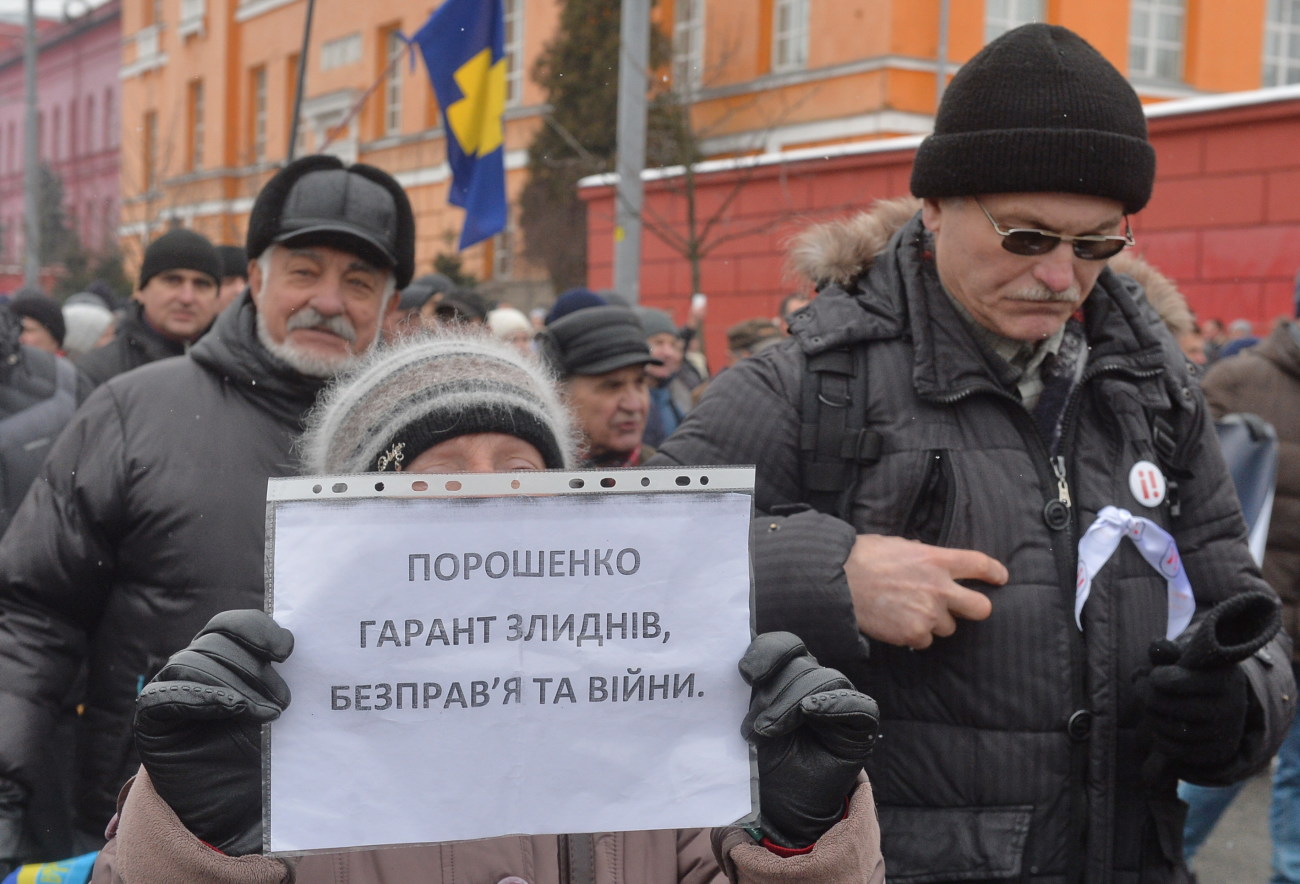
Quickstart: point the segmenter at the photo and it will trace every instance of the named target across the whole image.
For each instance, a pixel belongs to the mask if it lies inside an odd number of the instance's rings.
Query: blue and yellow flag
[[[77,857],[55,862],[23,865],[4,878],[2,884],[86,884],[90,879],[97,852],[92,852]]]
[[[446,0],[411,39],[420,48],[442,112],[452,181],[449,202],[466,210],[459,248],[463,249],[504,229],[507,217],[502,119],[506,96],[506,59],[504,53],[504,14],[502,0]]]

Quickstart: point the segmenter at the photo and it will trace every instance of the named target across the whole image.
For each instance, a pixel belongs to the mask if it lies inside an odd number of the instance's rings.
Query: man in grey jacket
[[[1276,637],[1276,601],[1249,556],[1242,519],[1197,384],[1136,284],[1107,270],[1106,260],[1134,242],[1128,218],[1151,198],[1155,161],[1140,102],[1121,74],[1080,37],[1061,27],[1029,24],[994,40],[964,66],[944,94],[933,134],[919,147],[910,184],[923,209],[899,223],[897,203],[807,232],[794,246],[794,261],[817,283],[820,294],[792,323],[793,338],[724,372],[652,463],[757,463],[754,548],[758,630],[785,629],[799,635],[818,658],[846,673],[884,709],[881,743],[867,767],[875,788],[891,881],[1186,882],[1175,779],[1227,783],[1263,768],[1282,736],[1294,702],[1286,638]],[[1218,604],[1258,615],[1235,621]]]
[[[267,477],[294,474],[293,443],[325,382],[372,347],[396,289],[410,281],[414,262],[414,218],[406,195],[391,175],[364,165],[345,166],[333,156],[300,158],[275,175],[259,193],[250,215],[247,248],[254,261],[247,290],[187,355],[155,363],[107,381],[88,399],[60,436],[0,546],[0,845],[14,845],[29,795],[43,784],[39,753],[57,709],[83,662],[87,669],[75,791],[78,831],[88,849],[100,844],[120,787],[137,767],[129,726],[135,696],[163,663],[218,611],[260,606],[263,589],[264,504]],[[21,858],[5,851],[0,867]]]

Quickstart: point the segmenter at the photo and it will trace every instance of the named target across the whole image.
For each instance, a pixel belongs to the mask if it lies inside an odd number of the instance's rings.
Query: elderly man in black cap
[[[882,220],[897,204],[815,228],[796,240],[793,257],[820,292],[791,322],[792,337],[720,374],[655,462],[757,464],[755,551],[758,631],[785,629],[800,635],[819,659],[845,672],[886,711],[880,748],[866,766],[876,788],[889,878],[903,881],[1186,882],[1176,779],[1225,784],[1264,768],[1284,734],[1295,700],[1286,639],[1276,636],[1276,599],[1251,559],[1239,510],[1197,382],[1135,282],[1108,269],[1107,260],[1135,241],[1129,216],[1147,205],[1156,167],[1141,104],[1122,74],[1081,38],[1063,27],[1033,23],[999,36],[962,67],[944,94],[932,134],[918,149],[910,185],[924,204],[891,238]],[[1221,602],[1251,614],[1227,628]]]
[[[88,670],[80,727],[77,827],[88,846],[94,846],[113,812],[118,789],[136,767],[129,725],[131,708],[141,685],[217,611],[261,605],[266,479],[294,473],[293,443],[324,384],[371,349],[397,288],[409,283],[414,263],[414,219],[406,194],[391,176],[369,165],[346,166],[333,156],[299,158],[271,178],[254,202],[248,227],[249,287],[185,357],[157,363],[109,380],[89,398],[57,442],[0,545],[0,804],[0,866],[23,856],[19,839],[27,796],[43,782],[37,755],[55,711],[84,662]]]
[[[660,364],[650,353],[643,328],[633,310],[613,305],[588,307],[573,311],[551,322],[536,338],[538,350],[561,379],[566,402],[583,438],[581,465],[599,467],[631,467],[640,465],[652,454],[642,444],[650,399],[646,366]]]
[[[207,331],[218,312],[218,287],[223,274],[217,250],[206,237],[194,231],[179,228],[167,232],[149,244],[145,252],[133,301],[118,323],[114,340],[77,358],[76,364],[96,386],[117,375],[155,361],[184,354],[187,348]]]

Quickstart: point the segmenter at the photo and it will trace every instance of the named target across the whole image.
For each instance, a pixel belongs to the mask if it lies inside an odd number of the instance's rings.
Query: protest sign
[[[748,542],[754,470],[745,468],[659,470],[424,477],[404,474],[272,480],[268,493],[268,612],[295,635],[294,652],[279,668],[292,690],[292,703],[267,732],[264,807],[266,847],[281,853],[530,834],[721,826],[751,813],[755,782],[751,753],[739,733],[749,694],[735,667],[751,637],[751,583]]]

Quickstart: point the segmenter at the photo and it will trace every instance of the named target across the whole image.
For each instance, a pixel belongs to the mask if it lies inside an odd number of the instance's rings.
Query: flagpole
[[[618,174],[615,227],[614,280],[615,291],[635,305],[639,300],[643,191],[641,175],[645,162],[647,76],[648,64],[650,0],[622,0],[617,118],[617,170]]]
[[[391,73],[393,69],[409,52],[414,51],[408,43],[407,49],[403,52],[395,54],[379,76],[353,104],[342,118],[331,127],[323,144],[318,147],[317,152],[322,152],[336,140],[337,133],[349,124],[370,97]]]
[[[315,0],[307,0],[304,30],[298,63],[295,94],[287,155],[287,159],[290,163],[295,159],[303,98],[312,24],[315,4]]]

